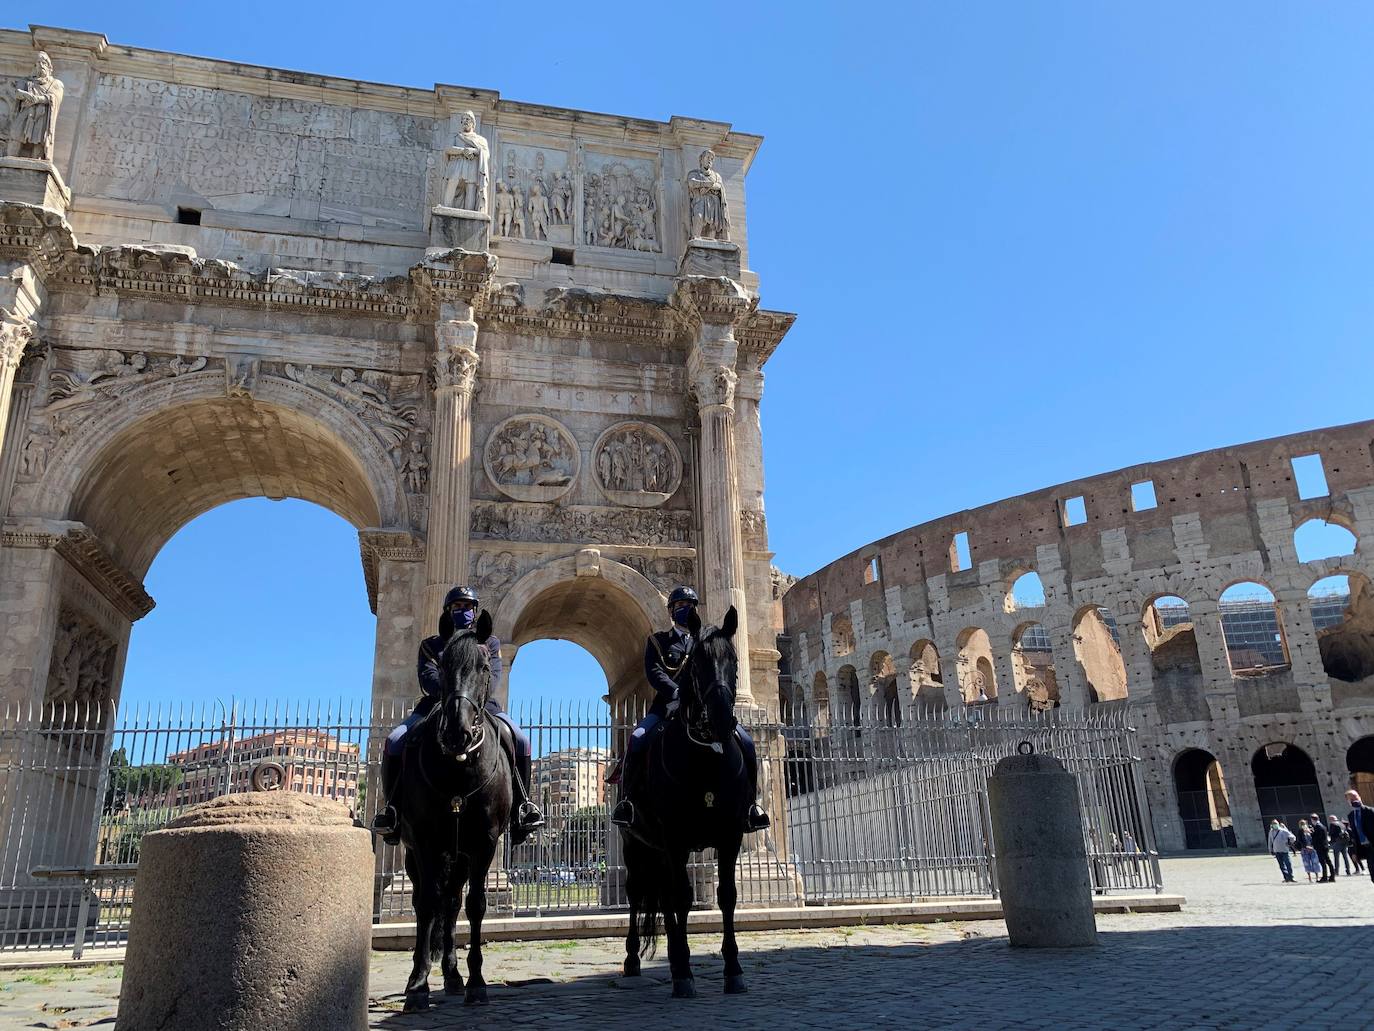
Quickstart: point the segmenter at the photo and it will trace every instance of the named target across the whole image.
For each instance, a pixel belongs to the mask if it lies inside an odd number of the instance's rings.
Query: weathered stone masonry
[[[785,703],[821,719],[834,706],[896,699],[900,705],[1129,705],[1141,734],[1150,804],[1160,847],[1175,849],[1185,845],[1174,764],[1195,748],[1217,759],[1230,811],[1240,845],[1260,844],[1261,812],[1296,812],[1260,800],[1252,770],[1267,763],[1265,748],[1311,757],[1323,812],[1340,812],[1352,772],[1374,773],[1365,752],[1374,729],[1374,640],[1365,589],[1374,570],[1364,545],[1343,557],[1299,562],[1294,531],[1314,518],[1336,523],[1364,542],[1374,530],[1374,421],[1304,433],[1118,470],[920,524],[861,548],[798,581],[782,598],[792,685]],[[1279,661],[1247,662],[1237,648],[1229,657],[1218,605],[1224,590],[1240,582],[1260,583],[1276,597]],[[1317,631],[1308,590],[1321,579],[1349,574],[1352,599],[1340,625]],[[1305,500],[1298,498],[1292,458],[1320,454],[1329,493]],[[1038,574],[1046,597],[1042,606],[1018,607],[1011,595],[1014,582],[1030,570]],[[1186,601],[1191,626],[1165,627],[1152,604],[1167,595]],[[1154,508],[1133,499],[1133,484],[1153,484]],[[958,536],[966,533],[967,568],[960,568]],[[1032,645],[1025,630],[1038,624]]]

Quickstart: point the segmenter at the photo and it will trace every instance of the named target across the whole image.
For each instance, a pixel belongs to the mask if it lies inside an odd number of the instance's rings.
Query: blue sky
[[[231,13],[210,5],[10,2],[4,24],[51,23],[104,32],[112,42],[428,88],[435,81],[496,88],[508,98],[656,118],[679,114],[720,119],[767,138],[749,181],[750,254],[768,307],[799,312],[798,324],[768,367],[764,420],[770,530],[779,565],[801,575],[861,544],[923,520],[1088,474],[1247,440],[1367,418],[1374,259],[1374,11],[1362,5],[1009,3],[584,5],[526,3],[493,25],[494,8],[430,4],[237,4]],[[233,690],[367,693],[372,636],[352,529],[303,503],[245,502],[206,515],[175,537],[154,565],[148,584],[160,607],[135,628],[126,696]],[[516,690],[586,697],[599,671],[521,655]]]

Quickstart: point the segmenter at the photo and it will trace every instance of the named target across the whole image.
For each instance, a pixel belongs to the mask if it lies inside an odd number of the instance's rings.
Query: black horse
[[[689,626],[695,643],[678,683],[680,706],[647,747],[636,796],[636,816],[633,827],[622,828],[630,913],[624,976],[638,976],[641,956],[651,955],[656,944],[658,915],[662,913],[666,931],[674,997],[695,997],[687,934],[687,917],[694,898],[687,867],[692,852],[714,847],[717,851],[719,871],[718,902],[723,921],[724,992],[731,994],[746,991],[735,938],[736,869],[748,808],[756,794],[736,735],[734,709],[738,660],[732,639],[737,628],[737,611],[731,606],[721,627],[702,626],[694,611]]]
[[[446,995],[465,992],[455,953],[455,927],[463,889],[467,885],[466,912],[469,928],[467,1004],[485,1004],[489,998],[482,974],[481,927],[486,910],[485,884],[501,832],[507,827],[512,803],[511,771],[492,716],[484,709],[490,689],[490,659],[485,643],[491,632],[491,617],[483,611],[473,629],[452,634],[441,655],[442,692],[438,703],[412,731],[418,739],[405,751],[399,812],[400,832],[406,851],[405,867],[413,885],[416,931],[413,969],[406,985],[406,1012],[425,1010],[429,1004],[428,977],[433,960],[440,955]]]

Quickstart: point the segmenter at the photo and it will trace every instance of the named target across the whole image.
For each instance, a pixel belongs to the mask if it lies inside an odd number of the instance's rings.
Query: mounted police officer
[[[439,621],[439,633],[421,641],[417,659],[417,671],[422,697],[406,720],[389,734],[385,743],[381,768],[382,787],[387,803],[374,817],[373,827],[391,846],[399,843],[399,817],[396,807],[401,781],[402,761],[408,733],[437,703],[442,693],[440,657],[453,632],[469,629],[476,621],[480,603],[477,593],[470,586],[455,586],[445,597]],[[496,720],[503,747],[512,766],[514,795],[521,802],[512,812],[511,844],[518,844],[544,823],[542,814],[529,795],[531,768],[530,740],[489,693],[485,708]],[[492,684],[498,683],[502,667],[499,641],[493,634],[486,643],[490,657]]]
[[[688,628],[691,614],[699,604],[698,594],[691,586],[681,585],[672,590],[668,600],[668,609],[672,623],[671,629],[651,634],[647,641],[644,660],[646,678],[654,693],[654,699],[648,712],[638,724],[630,737],[627,755],[617,773],[622,781],[622,796],[611,815],[612,823],[622,826],[632,826],[635,820],[635,809],[632,797],[642,773],[643,759],[647,744],[666,718],[678,708],[678,681],[685,673],[686,663],[695,642]],[[754,742],[742,726],[737,725],[735,732],[747,765],[751,783],[757,791],[757,757]],[[761,831],[770,825],[770,819],[756,801],[751,805],[746,818],[745,832]]]

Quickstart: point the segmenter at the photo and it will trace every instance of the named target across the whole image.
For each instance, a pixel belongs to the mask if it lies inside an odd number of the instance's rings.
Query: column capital
[[[436,323],[436,349],[432,365],[436,390],[453,389],[468,396],[473,392],[480,359],[476,349],[476,343],[478,328],[476,322],[460,320],[447,320]]]
[[[491,253],[454,249],[431,256],[411,268],[410,276],[419,296],[433,308],[442,311],[446,306],[455,305],[468,314],[472,307],[490,291],[498,268],[498,260]]]
[[[24,355],[26,349],[34,338],[36,327],[35,323],[28,319],[11,311],[0,309],[0,369],[12,371],[17,369]]]
[[[702,413],[714,408],[733,410],[738,376],[730,366],[722,364],[703,365],[692,370],[692,390]]]
[[[722,277],[687,276],[678,279],[670,303],[687,322],[695,327],[708,326],[726,326],[731,328],[743,322],[757,307],[758,299],[752,296],[736,281]]]

